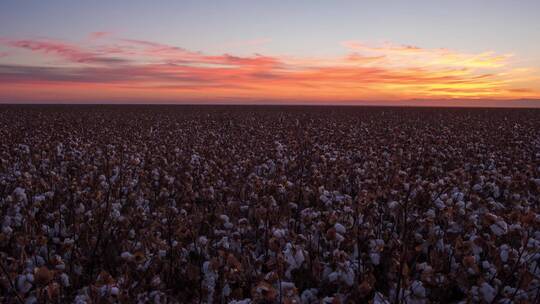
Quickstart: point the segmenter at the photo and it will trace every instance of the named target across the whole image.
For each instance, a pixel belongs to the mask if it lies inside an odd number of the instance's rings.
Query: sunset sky
[[[107,103],[250,103],[377,104],[512,105],[540,106],[540,0],[506,1],[233,1],[39,1],[1,0],[0,5],[0,102]]]

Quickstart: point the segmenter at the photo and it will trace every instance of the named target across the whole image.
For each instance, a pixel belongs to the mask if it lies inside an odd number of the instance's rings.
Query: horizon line
[[[449,99],[436,100],[410,99],[412,100],[390,101],[367,101],[363,100],[347,101],[325,102],[294,101],[270,100],[264,100],[234,101],[228,100],[180,101],[176,100],[164,101],[132,101],[128,100],[106,101],[99,100],[93,101],[62,101],[54,100],[32,101],[0,101],[0,106],[7,105],[13,106],[20,105],[64,105],[68,106],[73,105],[112,105],[127,106],[131,105],[148,106],[251,106],[299,106],[330,107],[334,106],[341,107],[400,107],[423,108],[501,108],[540,109],[540,99],[507,99],[503,100],[477,99],[472,100],[468,99],[453,100]]]

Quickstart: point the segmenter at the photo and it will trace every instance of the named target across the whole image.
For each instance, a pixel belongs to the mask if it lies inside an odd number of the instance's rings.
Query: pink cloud
[[[93,32],[89,34],[89,37],[92,39],[98,39],[103,38],[109,36],[111,36],[112,33],[111,32],[101,31],[96,31],[98,32]]]
[[[12,47],[25,49],[34,52],[38,52],[46,55],[51,54],[61,57],[71,62],[82,63],[97,63],[108,64],[121,63],[125,62],[125,59],[121,58],[108,57],[106,52],[105,54],[83,48],[79,46],[63,42],[43,40],[8,40],[6,44]]]
[[[9,41],[8,44],[13,47],[23,48],[31,51],[40,52],[47,54],[55,54],[75,62],[83,62],[89,58],[93,57],[96,55],[79,48],[79,47],[61,42],[46,41],[32,40],[16,40],[14,41]]]
[[[325,58],[295,58],[257,54],[249,56],[238,56],[231,54],[206,54],[171,45],[151,41],[130,39],[107,39],[105,43],[90,43],[83,45],[47,40],[15,40],[3,39],[0,43],[15,48],[23,49],[45,56],[57,56],[72,64],[68,67],[50,66],[0,65],[0,83],[4,85],[14,84],[21,88],[21,94],[31,86],[45,90],[61,93],[80,91],[90,95],[109,90],[126,98],[137,96],[143,89],[149,96],[153,94],[173,98],[189,98],[193,97],[216,98],[224,95],[242,97],[276,99],[299,98],[309,99],[326,98],[339,100],[348,99],[462,97],[480,97],[501,98],[509,96],[540,96],[536,87],[531,84],[530,88],[521,83],[513,88],[509,80],[521,79],[500,63],[506,63],[506,57],[493,53],[467,54],[439,49],[425,49],[413,46],[388,44],[376,46],[371,46],[355,42],[343,43],[352,49],[344,56]],[[505,68],[506,74],[493,71],[476,71],[476,66],[485,69]]]

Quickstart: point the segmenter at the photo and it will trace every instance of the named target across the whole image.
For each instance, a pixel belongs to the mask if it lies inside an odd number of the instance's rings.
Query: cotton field
[[[0,106],[0,303],[308,303],[540,303],[540,110],[335,107],[133,106]]]

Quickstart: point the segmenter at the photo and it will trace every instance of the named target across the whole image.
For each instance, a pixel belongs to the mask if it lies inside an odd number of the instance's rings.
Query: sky
[[[23,1],[1,0],[0,5],[0,103],[259,103],[366,104],[509,105],[540,106],[540,0],[506,1],[432,1],[301,1],[119,1]]]

